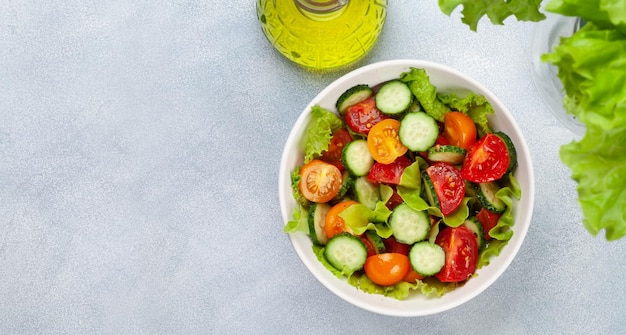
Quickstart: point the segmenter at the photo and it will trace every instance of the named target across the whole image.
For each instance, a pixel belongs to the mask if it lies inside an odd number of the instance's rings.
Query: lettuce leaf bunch
[[[565,110],[576,117],[586,128],[586,133],[580,141],[574,141],[561,147],[560,158],[572,170],[572,178],[578,183],[577,190],[584,217],[583,224],[592,235],[596,235],[603,229],[607,240],[617,240],[626,235],[626,155],[626,0],[553,0],[546,6],[546,10],[568,16],[577,16],[588,22],[570,37],[564,37],[551,53],[543,55],[543,60],[551,63],[557,67],[559,80],[563,83],[565,92],[564,103]]]
[[[536,22],[545,19],[545,15],[539,11],[542,0],[439,0],[439,6],[443,13],[450,15],[458,6],[462,5],[462,22],[468,25],[472,31],[476,31],[479,21],[486,15],[493,24],[503,25],[505,19],[513,15],[520,21],[531,21]]]

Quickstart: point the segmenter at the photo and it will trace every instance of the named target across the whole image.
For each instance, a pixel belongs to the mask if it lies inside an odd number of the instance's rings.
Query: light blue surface
[[[457,12],[450,18],[440,13],[436,0],[390,0],[386,25],[376,48],[357,65],[398,58],[413,58],[439,62],[465,72],[494,92],[511,111],[526,136],[533,160],[537,186],[535,212],[525,243],[507,271],[481,295],[451,311],[427,317],[395,318],[373,314],[350,305],[326,290],[302,265],[282,230],[277,191],[278,167],[284,141],[301,110],[324,87],[350,69],[327,74],[312,74],[291,64],[272,49],[260,30],[252,0],[182,1],[0,1],[0,333],[167,334],[319,333],[324,334],[613,334],[626,332],[626,293],[622,280],[626,272],[626,240],[608,243],[602,236],[592,237],[582,225],[574,184],[558,157],[559,147],[575,137],[550,114],[531,81],[529,51],[533,24],[507,20],[504,27],[482,21],[476,34],[463,25]]]

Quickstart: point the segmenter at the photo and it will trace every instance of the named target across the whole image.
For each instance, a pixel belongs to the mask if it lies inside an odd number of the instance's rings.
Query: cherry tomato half
[[[393,285],[403,280],[411,268],[408,256],[396,253],[383,253],[370,256],[366,259],[364,266],[365,272],[369,279],[379,285],[386,286]]]
[[[343,232],[347,232],[352,233],[351,229],[346,225],[344,220],[339,215],[347,208],[355,204],[358,204],[358,202],[352,200],[348,200],[335,204],[329,211],[326,216],[325,221],[324,229],[326,234],[329,239],[338,234]]]
[[[469,116],[461,112],[452,111],[454,112],[448,112],[444,117],[444,137],[453,145],[469,149],[476,140],[477,133],[476,126]]]
[[[319,160],[313,160],[302,166],[300,173],[301,178],[299,183],[299,187],[302,194],[309,201],[322,203],[327,202],[334,198],[338,193],[342,184],[342,175],[340,170],[335,166],[329,163]]]
[[[506,172],[508,168],[510,160],[506,145],[502,139],[493,133],[488,133],[471,146],[466,157],[465,157],[461,171],[463,178],[476,183],[483,183],[493,181],[501,178]]]
[[[439,201],[442,214],[447,215],[451,213],[458,208],[462,201],[466,190],[466,186],[460,172],[457,168],[450,164],[442,162],[438,162],[430,166],[426,170],[426,172],[432,181],[436,195]]]
[[[367,135],[372,127],[379,122],[387,118],[381,111],[376,108],[375,97],[371,97],[363,101],[347,108],[344,114],[344,117],[348,126],[354,131],[363,134]]]
[[[395,185],[399,184],[402,174],[407,167],[412,164],[411,160],[404,156],[399,156],[396,160],[389,164],[384,164],[377,162],[374,163],[368,174],[368,180],[373,183],[382,183],[386,184]]]
[[[492,238],[489,232],[492,228],[496,226],[502,214],[495,213],[490,211],[483,207],[476,216],[482,226],[485,240],[488,240]]]
[[[379,122],[372,127],[368,135],[367,142],[369,151],[375,161],[384,164],[389,164],[395,161],[399,157],[405,154],[409,149],[401,143],[398,133],[400,122],[394,119],[386,119]]]
[[[440,245],[444,250],[445,254],[445,264],[441,271],[435,275],[441,282],[459,282],[467,279],[475,272],[478,256],[478,247],[476,238],[470,230],[463,226],[455,228],[449,227],[444,228],[438,235],[436,239],[436,244]]]
[[[342,151],[346,144],[353,140],[348,130],[342,128],[335,132],[332,137],[330,142],[328,150],[322,153],[320,159],[336,166],[342,171],[344,170],[344,166],[341,159],[342,155]]]

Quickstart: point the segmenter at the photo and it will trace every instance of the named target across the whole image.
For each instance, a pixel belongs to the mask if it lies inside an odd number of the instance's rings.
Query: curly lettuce
[[[580,17],[589,22],[593,22],[594,24],[603,29],[616,29],[622,33],[626,33],[626,3],[622,0],[553,0],[546,4],[545,9],[548,11],[560,14],[565,16]]]
[[[311,108],[311,121],[310,121],[305,144],[305,151],[304,162],[306,163],[315,158],[319,157],[322,153],[328,149],[333,133],[342,128],[343,122],[338,115],[319,106],[317,104]]]
[[[504,20],[513,15],[520,21],[531,21],[536,22],[545,19],[545,15],[539,11],[542,0],[439,0],[439,6],[443,13],[450,15],[458,6],[462,5],[462,22],[468,25],[472,31],[476,31],[479,21],[486,15],[493,24],[504,25]]]
[[[437,88],[431,83],[428,75],[424,69],[411,68],[409,72],[402,73],[400,77],[401,81],[406,83],[415,97],[417,98],[425,113],[429,115],[438,121],[443,122],[444,115],[451,109],[440,101],[437,95]]]
[[[626,0],[554,0],[547,5],[546,9],[564,15],[575,15],[587,20],[587,24],[570,37],[562,38],[560,43],[551,53],[544,55],[542,59],[556,66],[559,79],[563,84],[565,93],[564,104],[565,110],[576,117],[587,128],[583,139],[561,146],[560,158],[569,167],[576,182],[579,201],[584,216],[583,223],[587,230],[594,236],[604,230],[606,240],[618,240],[626,235],[626,140],[626,56]]]

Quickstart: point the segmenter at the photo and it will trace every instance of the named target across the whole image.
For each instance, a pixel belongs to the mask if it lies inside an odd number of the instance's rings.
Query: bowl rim
[[[408,59],[396,59],[373,63],[356,69],[341,76],[328,85],[309,102],[298,117],[288,136],[281,156],[279,172],[279,200],[283,222],[285,226],[292,214],[285,204],[295,201],[291,192],[290,177],[293,159],[291,154],[293,149],[301,140],[301,133],[308,122],[311,108],[342,84],[350,82],[353,78],[378,71],[386,72],[398,68],[424,68],[429,75],[434,72],[446,73],[465,82],[461,89],[466,86],[474,86],[471,90],[485,96],[492,105],[496,114],[501,115],[515,134],[514,139],[520,165],[515,173],[516,179],[520,174],[520,166],[524,166],[525,188],[522,188],[523,195],[519,201],[514,199],[514,217],[516,221],[512,228],[514,235],[499,256],[490,259],[490,264],[476,271],[481,274],[488,268],[487,279],[476,285],[472,285],[470,293],[454,294],[460,291],[460,287],[440,298],[419,298],[426,301],[441,300],[448,296],[461,295],[456,299],[448,299],[442,304],[435,303],[433,307],[422,309],[401,308],[402,304],[413,298],[402,301],[376,294],[368,294],[349,285],[324,268],[326,273],[318,271],[321,264],[315,257],[314,264],[310,257],[313,253],[311,249],[312,243],[306,234],[288,234],[288,238],[303,264],[323,286],[344,300],[358,307],[378,314],[403,317],[425,316],[442,312],[456,307],[474,298],[494,283],[508,267],[517,254],[526,236],[533,214],[535,185],[532,161],[524,136],[512,115],[506,107],[491,91],[475,80],[461,72],[442,64],[424,60]],[[525,206],[524,213],[516,209],[523,202]],[[394,308],[385,308],[384,303],[394,305]],[[358,292],[346,291],[346,285]],[[380,306],[374,301],[385,301]],[[462,286],[466,286],[473,281],[471,279]],[[330,275],[337,282],[330,282]],[[397,77],[403,72],[394,72]],[[381,299],[371,299],[372,295]],[[301,243],[307,244],[305,249]],[[369,302],[364,304],[363,299]]]

